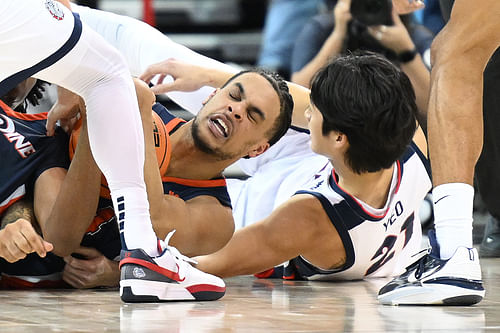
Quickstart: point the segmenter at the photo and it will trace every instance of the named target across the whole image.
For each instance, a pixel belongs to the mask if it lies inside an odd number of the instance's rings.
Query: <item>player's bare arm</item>
[[[54,246],[54,253],[60,256],[65,256],[69,255],[79,246],[85,232],[89,226],[96,212],[99,195],[101,179],[101,173],[94,160],[90,150],[90,145],[88,139],[86,121],[84,118],[78,144],[70,167],[61,185],[57,197],[52,206],[49,217],[40,222],[43,233],[47,240],[53,242]],[[47,188],[50,184],[50,178],[40,184],[39,189],[35,188],[35,196],[42,197],[44,193],[43,189]]]
[[[341,266],[345,261],[345,251],[339,236],[322,207],[319,201],[310,195],[302,194],[293,197],[273,211],[271,215],[263,220],[237,231],[226,246],[222,249],[210,255],[195,258],[198,262],[197,268],[210,273],[223,277],[258,273],[278,265],[299,255],[303,256],[313,264],[326,269]]]

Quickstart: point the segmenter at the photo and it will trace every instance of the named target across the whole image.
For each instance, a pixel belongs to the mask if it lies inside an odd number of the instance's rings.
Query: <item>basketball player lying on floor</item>
[[[259,277],[283,277],[289,279],[359,279],[400,274],[411,261],[410,257],[420,250],[421,232],[418,209],[431,184],[426,153],[426,140],[421,130],[416,128],[416,112],[415,95],[408,77],[390,62],[375,54],[356,54],[338,58],[318,72],[312,83],[309,107],[303,120],[308,123],[313,151],[330,159],[317,172],[307,185],[274,211],[269,217],[237,231],[225,247],[211,255],[196,257],[198,269],[223,277],[260,273]],[[161,69],[164,64],[158,64],[145,74],[146,79],[153,73],[172,74],[182,84],[191,83],[191,77],[199,83],[214,81],[213,77],[220,77],[219,82],[223,82],[224,75],[219,71],[206,69],[205,73],[192,66],[193,73],[187,68]],[[300,119],[294,114],[294,124],[299,126]]]
[[[239,73],[220,90],[214,92],[196,118],[185,124],[170,114],[158,103],[153,108],[166,124],[160,123],[157,116],[156,128],[163,129],[164,162],[159,173],[152,135],[146,135],[148,148],[145,175],[155,230],[159,237],[164,237],[172,230],[177,230],[172,242],[183,252],[192,255],[210,253],[222,247],[231,236],[234,229],[229,199],[221,173],[229,165],[243,156],[253,157],[258,155],[279,139],[289,126],[293,104],[286,83],[272,74],[260,70]],[[39,222],[45,238],[54,244],[56,254],[67,255],[73,252],[79,244],[95,213],[99,190],[100,174],[95,165],[91,166],[91,155],[87,153],[83,163],[73,162],[51,216]],[[139,85],[142,97],[141,108],[146,133],[152,133],[151,112],[154,96],[147,87]],[[113,223],[106,223],[107,228],[119,239],[117,230]],[[88,234],[102,233],[103,225],[99,227],[93,225]],[[70,269],[72,258],[67,259]],[[77,207],[74,203],[82,203],[82,207]],[[74,217],[75,209],[80,213]],[[210,211],[210,219],[205,215]],[[119,254],[119,241],[116,250]],[[101,244],[100,249],[106,244]]]
[[[313,82],[310,105],[304,117],[294,116],[294,124],[308,124],[311,132],[312,149],[328,158],[312,178],[304,182],[304,188],[278,208],[268,218],[237,231],[226,246],[214,254],[194,258],[198,261],[197,268],[222,277],[267,271],[259,276],[283,277],[301,279],[361,279],[367,277],[391,276],[400,273],[411,261],[410,257],[420,250],[421,233],[418,209],[431,184],[425,155],[426,141],[420,129],[416,130],[416,111],[415,96],[407,76],[385,59],[373,54],[340,57],[320,71]],[[221,86],[230,74],[170,60],[166,63],[168,72],[177,78],[178,88],[189,82],[190,89],[210,83]],[[298,100],[308,96],[307,91],[294,89],[293,96]],[[286,265],[266,270],[287,261]],[[153,72],[159,67],[152,66]]]

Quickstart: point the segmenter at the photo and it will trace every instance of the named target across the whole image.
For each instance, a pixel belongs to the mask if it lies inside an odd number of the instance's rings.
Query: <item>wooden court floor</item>
[[[379,280],[337,283],[325,282],[292,282],[277,280],[259,280],[249,276],[227,279],[227,293],[221,300],[210,302],[188,302],[153,304],[122,304],[117,290],[55,290],[33,291],[0,291],[0,332],[433,332],[500,332],[500,259],[482,259],[483,278],[487,292],[485,300],[473,307],[411,306],[380,306],[376,299],[377,290],[386,280]]]

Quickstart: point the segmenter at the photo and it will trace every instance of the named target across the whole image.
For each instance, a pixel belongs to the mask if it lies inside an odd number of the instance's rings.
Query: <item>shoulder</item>
[[[302,193],[304,194],[296,194],[276,208],[273,211],[269,217],[269,220],[274,220],[285,221],[290,224],[305,225],[309,228],[323,218],[327,217],[326,213],[318,199],[313,195]]]

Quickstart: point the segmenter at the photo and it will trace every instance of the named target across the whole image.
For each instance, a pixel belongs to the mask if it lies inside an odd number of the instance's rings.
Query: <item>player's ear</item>
[[[258,156],[266,151],[270,146],[268,142],[264,143],[254,147],[253,147],[251,151],[248,152],[247,156],[251,158],[251,157],[255,157]]]
[[[347,137],[344,133],[336,131],[332,131],[330,134],[331,138],[334,142],[335,146],[338,148],[344,147],[348,145],[349,145],[349,141]]]
[[[204,105],[213,97],[220,91],[220,88],[215,89],[205,100],[204,100],[202,104]]]

